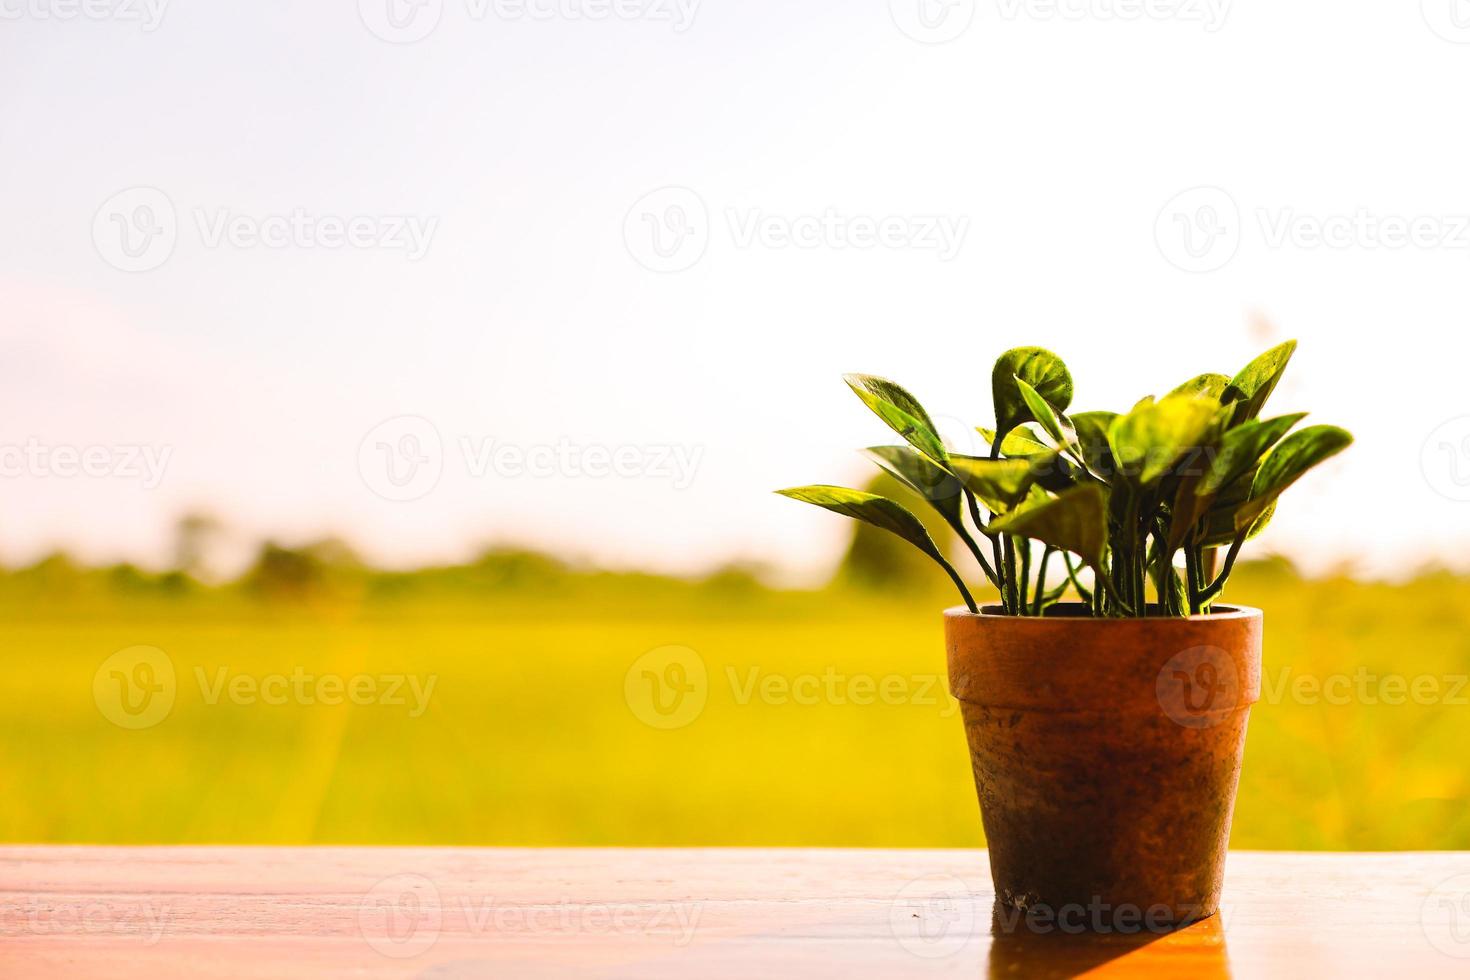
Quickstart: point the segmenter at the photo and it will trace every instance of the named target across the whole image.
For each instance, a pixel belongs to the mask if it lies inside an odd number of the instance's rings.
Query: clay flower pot
[[[946,640],[951,690],[961,704],[997,897],[997,911],[1046,909],[1052,914],[1079,907],[1104,920],[1122,910],[1151,913],[1150,922],[1180,924],[1216,913],[1250,706],[1260,697],[1261,611],[1242,607],[1218,607],[1214,614],[1184,618],[1092,619],[1079,604],[1060,604],[1044,618],[1009,617],[993,606],[973,615],[962,608],[946,611]]]

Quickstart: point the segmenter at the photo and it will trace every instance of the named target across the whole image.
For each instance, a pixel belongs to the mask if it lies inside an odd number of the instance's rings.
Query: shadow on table
[[[1231,977],[1223,928],[1217,915],[1167,932],[1108,933],[1088,932],[1039,931],[1007,918],[999,908],[992,915],[992,939],[988,955],[986,977],[1055,980],[1074,977],[1109,966],[1133,975],[1187,976],[1194,980],[1217,980]]]

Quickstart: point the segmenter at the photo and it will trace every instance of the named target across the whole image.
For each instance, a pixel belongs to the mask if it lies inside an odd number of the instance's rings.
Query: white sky
[[[71,0],[0,0],[0,447],[143,447],[168,461],[159,484],[119,472],[64,476],[55,465],[0,456],[0,561],[23,561],[59,544],[92,559],[162,560],[174,517],[202,504],[229,520],[240,540],[342,533],[376,559],[397,564],[464,556],[487,540],[518,540],[618,564],[693,571],[732,557],[768,561],[800,574],[827,567],[848,530],[843,521],[770,495],[780,485],[866,479],[856,448],[889,440],[838,379],[847,369],[885,374],[912,388],[935,413],[989,425],[988,369],[1003,348],[1040,343],[1065,356],[1078,380],[1078,408],[1122,408],[1206,369],[1229,373],[1277,338],[1303,342],[1274,408],[1348,426],[1360,440],[1350,453],[1291,492],[1257,551],[1283,550],[1316,569],[1349,559],[1365,572],[1396,573],[1433,558],[1470,568],[1470,490],[1470,240],[1469,5],[1150,0],[1149,15],[1126,19],[1131,0],[965,1],[811,0],[617,0],[643,19],[591,19],[575,0],[493,5],[453,0],[400,10],[410,31],[438,23],[417,43],[384,42],[386,1],[170,3],[150,31],[143,3],[90,0],[104,16],[61,19]],[[367,217],[386,233],[401,215],[430,230],[425,254],[297,240],[280,247],[212,239],[216,221],[301,213],[311,219]],[[401,414],[429,419],[442,441],[440,480],[414,501],[383,500],[378,441],[402,448],[402,425],[358,451],[370,429]],[[641,476],[512,475],[513,460],[476,476],[472,447],[640,447]],[[177,231],[171,252],[142,251],[147,271],[123,272],[119,220],[137,219],[138,186],[163,192]],[[684,214],[693,235],[660,259],[648,225]],[[865,221],[893,217],[897,246],[848,247]],[[658,465],[666,445],[698,459],[688,487]],[[954,254],[919,246],[938,215]],[[1392,248],[1394,222],[1420,218],[1415,241]],[[781,245],[790,228],[817,233],[817,248]],[[806,223],[831,212],[858,227]],[[1311,239],[1324,223],[1337,245]]]

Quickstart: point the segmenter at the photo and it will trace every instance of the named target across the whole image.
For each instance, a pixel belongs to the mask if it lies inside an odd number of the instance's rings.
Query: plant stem
[[[1192,540],[1185,543],[1186,569],[1186,583],[1191,615],[1196,615],[1200,613],[1201,604],[1200,600],[1201,584],[1201,553]]]
[[[1033,605],[1033,615],[1040,616],[1043,610],[1043,602],[1046,596],[1045,592],[1046,574],[1048,563],[1055,549],[1049,546],[1045,548],[1039,567]]]
[[[1087,589],[1081,585],[1071,561],[1071,554],[1063,550],[1062,554],[1069,581],[1076,591],[1083,602],[1091,604],[1093,600],[1093,594]]]
[[[1223,568],[1219,576],[1204,592],[1201,597],[1202,605],[1207,608],[1221,593],[1248,534],[1248,528],[1237,534],[1231,545],[1226,557]]]
[[[938,560],[959,590],[969,611],[975,614],[979,613],[978,607],[963,580],[950,563],[942,558]]]
[[[977,544],[964,528],[962,518],[957,528],[962,538],[980,565],[987,578],[998,590],[1002,588],[999,575],[986,559]],[[979,531],[984,534],[986,530],[986,526],[982,520],[975,496],[966,488],[963,492],[966,497],[971,517]]]
[[[1003,544],[1004,570],[1006,584],[1004,605],[1008,614],[1013,615],[1020,615],[1014,541],[1013,537],[1009,535],[1003,535]]]
[[[1134,608],[1131,604],[1126,602],[1119,596],[1111,582],[1106,576],[1099,578],[1103,586],[1104,590],[1112,602],[1115,603],[1126,616],[1132,616],[1136,615]]]
[[[1021,550],[1021,564],[1019,602],[1019,615],[1025,615],[1029,604],[1030,586],[1030,575],[1032,564],[1032,548],[1030,539],[1022,538],[1016,538]]]

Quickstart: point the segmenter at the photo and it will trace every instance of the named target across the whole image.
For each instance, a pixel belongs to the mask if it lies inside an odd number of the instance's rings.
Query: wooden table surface
[[[1470,853],[1338,854],[1232,852],[1221,915],[1176,932],[1155,934],[1118,910],[1082,910],[1065,922],[996,931],[984,851],[371,848],[79,847],[0,847],[0,976],[280,977],[292,975],[535,978],[836,977],[1130,975],[1212,977],[1470,977]],[[1074,935],[1080,915],[1117,928],[1109,935]]]

